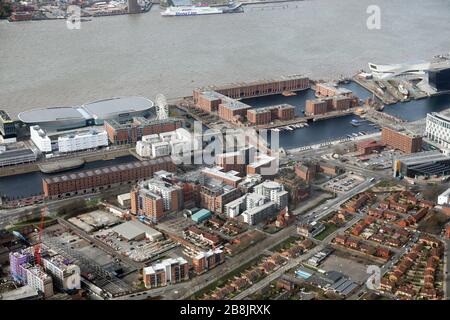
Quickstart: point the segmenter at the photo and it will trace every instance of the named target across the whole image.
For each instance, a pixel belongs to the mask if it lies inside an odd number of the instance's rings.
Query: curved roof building
[[[136,116],[146,116],[150,115],[150,109],[154,108],[154,104],[151,100],[141,97],[121,97],[119,98],[114,98],[96,101],[85,104],[82,107],[86,112],[92,116],[96,124],[102,124],[104,120],[112,119],[116,119],[120,121],[123,119],[126,120]]]
[[[42,108],[21,112],[18,116],[19,120],[28,125],[38,125],[48,131],[58,131],[79,128],[87,126],[103,124],[104,120],[113,119],[123,122],[130,120],[134,117],[141,116],[145,117],[154,114],[153,108],[154,104],[151,100],[141,97],[119,97],[87,103],[81,106],[69,107],[56,107]]]
[[[19,120],[28,125],[38,125],[46,130],[55,131],[71,129],[83,127],[91,124],[89,115],[84,113],[81,107],[51,107],[49,108],[42,108],[21,112],[18,116]]]

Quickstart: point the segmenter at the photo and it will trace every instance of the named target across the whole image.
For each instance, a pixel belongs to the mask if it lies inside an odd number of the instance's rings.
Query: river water
[[[186,17],[161,17],[157,5],[147,14],[95,18],[82,24],[80,30],[68,30],[64,21],[36,21],[12,23],[0,20],[0,106],[15,116],[21,111],[35,107],[76,105],[94,100],[124,95],[141,95],[151,98],[161,92],[172,98],[189,95],[194,87],[276,77],[281,75],[302,73],[316,79],[336,79],[340,74],[351,75],[361,68],[367,68],[367,62],[384,63],[425,60],[434,55],[450,51],[450,1],[446,0],[311,0],[284,4],[285,10],[268,4],[263,11],[260,6],[245,6],[245,13]],[[381,8],[381,30],[369,30],[366,25],[368,6],[375,3]]]
[[[280,75],[301,73],[315,79],[335,79],[341,75],[352,76],[358,69],[367,68],[367,62],[386,63],[426,60],[432,56],[450,51],[450,0],[377,0],[381,13],[381,30],[370,30],[366,27],[367,9],[373,0],[312,0],[286,4],[283,9],[272,6],[248,6],[243,14],[229,14],[192,17],[162,18],[157,7],[147,14],[96,18],[83,24],[81,30],[67,30],[64,21],[37,21],[14,23],[0,22],[0,108],[5,109],[14,117],[21,111],[37,107],[56,106],[69,106],[114,96],[140,95],[152,98],[159,92],[171,98],[190,95],[194,87],[276,77]],[[280,145],[285,148],[294,148],[357,132],[374,130],[367,122],[358,127],[350,126],[353,115],[310,124],[309,128],[285,131],[280,136]],[[424,117],[427,112],[444,110],[450,106],[450,96],[441,96],[384,107],[386,112],[413,121]],[[41,173],[32,173],[13,177],[0,178],[0,194],[18,197],[42,192]],[[297,114],[301,113],[306,99],[314,98],[313,92],[309,90],[292,97],[274,96],[244,100],[248,104],[258,107],[283,103],[295,105]],[[354,83],[345,85],[363,100],[372,95]],[[107,162],[103,161],[87,164],[86,168],[132,161],[126,157]]]

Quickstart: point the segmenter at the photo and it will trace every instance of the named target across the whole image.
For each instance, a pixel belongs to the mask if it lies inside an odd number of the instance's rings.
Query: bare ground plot
[[[367,278],[368,274],[366,273],[367,265],[359,262],[354,259],[350,259],[346,258],[333,254],[324,261],[320,268],[329,271],[337,271],[342,273],[350,277],[354,281],[359,283],[363,283]]]

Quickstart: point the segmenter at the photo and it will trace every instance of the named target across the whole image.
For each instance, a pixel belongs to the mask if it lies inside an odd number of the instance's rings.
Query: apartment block
[[[82,171],[74,173],[69,173],[43,178],[43,188],[45,197],[50,198],[58,198],[82,194],[86,194],[94,192],[108,189],[112,187],[125,184],[136,183],[140,180],[152,177],[155,172],[162,170],[174,172],[177,168],[170,157],[163,157],[145,161],[141,161]]]
[[[422,150],[422,137],[420,136],[411,134],[405,131],[398,131],[394,129],[387,127],[382,127],[381,142],[386,145],[395,149],[397,149],[407,154],[419,152]]]
[[[153,134],[157,134],[165,132],[173,131],[181,127],[181,120],[172,118],[161,120],[152,120],[141,117],[134,117],[132,121],[123,123],[113,119],[104,121],[104,127],[108,135],[109,141],[113,144],[119,145],[130,144],[134,144],[144,136]]]
[[[139,215],[143,215],[149,218],[154,223],[156,223],[168,213],[181,210],[183,207],[183,188],[180,186],[163,180],[163,179],[154,178],[143,182],[134,187],[130,194],[131,196],[131,212]]]
[[[144,284],[146,288],[153,288],[157,287],[166,286],[170,284],[175,284],[189,279],[189,266],[186,260],[180,257],[172,258],[166,259],[158,263],[152,265],[143,269],[143,276]]]

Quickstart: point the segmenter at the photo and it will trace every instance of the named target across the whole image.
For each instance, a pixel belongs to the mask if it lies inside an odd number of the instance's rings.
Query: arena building
[[[30,126],[37,125],[49,132],[66,130],[95,125],[102,125],[105,120],[116,120],[120,122],[130,121],[134,117],[148,117],[154,115],[154,103],[150,100],[143,97],[117,97],[88,103],[81,106],[40,108],[22,112],[18,116],[19,120]]]

